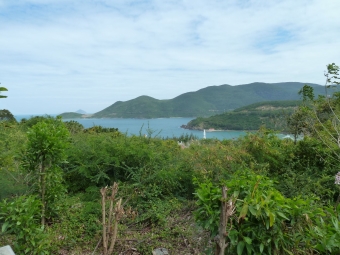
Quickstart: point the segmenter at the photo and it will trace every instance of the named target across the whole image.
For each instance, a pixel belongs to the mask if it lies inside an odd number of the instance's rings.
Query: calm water
[[[84,127],[91,127],[94,125],[100,125],[104,127],[114,127],[119,129],[119,131],[126,133],[129,135],[140,135],[138,134],[147,135],[151,130],[152,137],[156,136],[161,137],[178,137],[182,135],[191,134],[196,136],[199,138],[203,138],[203,131],[187,130],[180,127],[181,125],[186,124],[194,118],[159,118],[157,119],[77,119],[76,121],[80,122]],[[219,131],[217,132],[206,132],[206,138],[229,139],[236,138],[246,133],[243,131]]]
[[[117,128],[121,132],[126,133],[129,135],[139,135],[141,132],[142,136],[151,132],[153,137],[157,135],[159,137],[178,137],[182,135],[191,134],[196,136],[199,138],[203,138],[203,131],[188,130],[180,128],[181,125],[186,124],[194,118],[169,118],[147,119],[120,119],[73,119],[82,124],[86,129],[95,125],[99,125],[105,127],[110,127]],[[206,139],[215,138],[220,140],[227,139],[232,139],[247,134],[243,131],[216,131],[214,132],[206,132]],[[23,118],[27,118],[32,117],[29,115],[17,115],[16,118],[19,122]]]

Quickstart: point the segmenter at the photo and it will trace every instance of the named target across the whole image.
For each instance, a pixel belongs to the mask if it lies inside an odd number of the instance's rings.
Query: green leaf
[[[247,216],[248,208],[248,204],[246,203],[245,202],[242,208],[240,213],[239,218],[245,218],[246,214]]]
[[[254,216],[258,215],[257,214],[257,211],[255,209],[251,204],[248,209],[249,209],[250,213]]]
[[[289,220],[283,213],[279,212],[277,212],[278,215],[287,220]]]
[[[293,253],[284,248],[283,249],[290,255],[295,255]]]
[[[264,249],[264,244],[262,242],[260,245],[260,252],[262,253]]]
[[[270,222],[270,227],[272,227],[274,223],[275,219],[275,215],[274,214],[270,212],[269,214]]]
[[[2,233],[4,233],[6,231],[9,224],[9,222],[5,222],[2,226]]]
[[[238,255],[242,255],[243,249],[244,251],[245,243],[242,241],[238,243],[237,248],[237,253]]]
[[[252,243],[252,239],[251,239],[248,237],[244,237],[244,240],[247,244],[251,244]]]

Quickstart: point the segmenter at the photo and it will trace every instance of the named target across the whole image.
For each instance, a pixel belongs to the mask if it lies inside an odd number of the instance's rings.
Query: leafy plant
[[[44,232],[44,227],[39,224],[40,220],[40,216],[41,201],[35,196],[21,196],[12,201],[3,200],[0,204],[0,224],[2,221],[2,232],[12,234],[15,236],[14,248],[17,253],[31,255],[44,255],[49,254],[49,247],[48,236]]]
[[[3,87],[0,87],[0,93],[3,91],[8,91],[7,88]],[[0,95],[0,98],[5,98],[8,96]]]
[[[61,172],[57,171],[59,162],[60,164],[65,158],[65,149],[67,146],[67,142],[69,135],[68,131],[61,120],[62,119],[46,119],[46,120],[39,122],[28,131],[28,141],[23,159],[23,166],[31,175],[31,181],[38,184],[38,191],[42,202],[41,215],[41,224],[44,225],[49,208],[49,204],[52,204],[55,199],[62,194],[62,179]]]
[[[230,180],[222,181],[238,199],[236,203],[236,209],[239,216],[227,225],[229,242],[228,251],[231,254],[305,254],[312,251],[317,244],[320,244],[318,239],[313,238],[310,234],[310,229],[318,225],[316,219],[325,216],[324,211],[314,204],[313,199],[303,200],[299,198],[291,199],[285,198],[280,192],[275,189],[272,181],[263,176],[257,175],[249,171],[239,171]],[[218,187],[210,182],[199,184],[199,187],[196,192],[198,209],[195,214],[198,223],[203,227],[211,232],[212,238],[217,233],[218,221],[218,217],[220,208],[221,194]]]

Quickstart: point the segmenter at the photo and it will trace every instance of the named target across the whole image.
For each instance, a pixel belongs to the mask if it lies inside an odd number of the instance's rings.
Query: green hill
[[[141,96],[125,102],[119,101],[104,109],[94,114],[92,118],[149,118],[172,117],[192,117],[199,116],[206,117],[227,112],[240,107],[248,105],[252,103],[267,101],[296,100],[300,99],[298,93],[305,83],[289,82],[284,83],[275,83],[271,84],[265,83],[253,83],[244,85],[232,86],[228,85],[212,86],[201,89],[195,92],[190,92],[182,94],[172,99],[166,100],[160,100],[147,96]],[[316,84],[307,84],[314,88],[315,95],[324,94],[324,87]]]
[[[291,114],[296,107],[302,102],[298,100],[293,101],[271,101],[256,103],[236,109],[234,111],[216,115],[206,118],[199,117],[191,121],[186,125],[182,126],[184,128],[196,130],[210,129],[221,130],[258,130],[262,124],[268,128],[276,130],[286,130],[286,117]]]
[[[73,119],[84,118],[83,116],[84,114],[77,113],[73,112],[67,112],[63,113],[57,116],[61,116],[64,119]]]

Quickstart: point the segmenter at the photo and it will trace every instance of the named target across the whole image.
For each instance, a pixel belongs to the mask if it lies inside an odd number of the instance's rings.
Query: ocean
[[[133,135],[146,135],[154,137],[166,138],[179,137],[182,135],[193,135],[200,139],[204,138],[203,137],[203,131],[191,130],[184,129],[179,126],[186,124],[194,118],[168,118],[146,119],[125,119],[121,118],[105,119],[72,119],[82,124],[86,129],[95,125],[99,125],[104,127],[117,128],[120,132],[125,133],[130,136]],[[244,131],[214,131],[212,132],[206,131],[206,138],[208,139],[213,138],[221,140],[226,139],[234,139],[244,135],[247,133]],[[23,118],[30,118],[32,115],[15,115],[16,119],[19,121]],[[69,121],[69,119],[65,119],[64,121]]]

